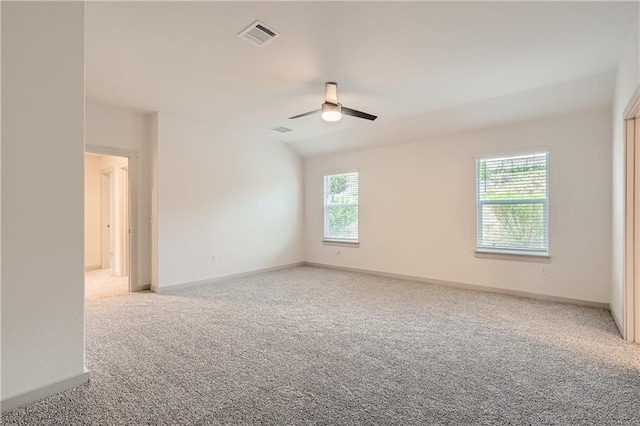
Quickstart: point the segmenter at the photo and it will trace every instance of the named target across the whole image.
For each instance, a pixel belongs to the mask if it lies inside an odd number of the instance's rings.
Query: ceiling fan
[[[337,100],[337,82],[325,82],[325,100],[320,109],[289,117],[289,119],[295,119],[313,114],[320,113],[323,120],[331,122],[340,120],[343,114],[372,121],[376,119],[377,116],[342,106]]]

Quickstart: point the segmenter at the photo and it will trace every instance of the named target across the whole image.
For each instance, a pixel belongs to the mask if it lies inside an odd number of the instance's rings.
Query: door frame
[[[129,230],[129,292],[141,290],[139,283],[139,254],[138,231],[138,203],[134,200],[138,200],[138,167],[139,155],[138,151],[90,144],[85,144],[85,152],[90,153],[124,157],[128,158],[128,189],[127,210]]]
[[[639,86],[624,112],[625,168],[625,236],[623,305],[621,333],[625,340],[640,342],[640,88]]]
[[[131,226],[129,222],[129,184],[128,180],[129,170],[128,161],[126,165],[121,165],[117,167],[117,172],[120,176],[119,201],[121,208],[119,212],[121,225],[126,225],[120,228],[120,238],[123,251],[120,254],[120,269],[121,274],[128,276],[130,275],[130,258],[129,254],[130,248]],[[123,175],[127,177],[127,180],[122,179]]]

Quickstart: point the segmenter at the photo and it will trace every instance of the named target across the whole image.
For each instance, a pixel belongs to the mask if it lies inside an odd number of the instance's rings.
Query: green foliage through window
[[[547,165],[548,153],[533,154],[508,157],[478,159],[477,164],[478,233],[477,243],[478,249],[498,249],[548,252],[548,205],[547,182],[548,174]]]
[[[324,180],[324,238],[328,240],[353,241],[358,241],[358,172],[348,173],[325,175]]]

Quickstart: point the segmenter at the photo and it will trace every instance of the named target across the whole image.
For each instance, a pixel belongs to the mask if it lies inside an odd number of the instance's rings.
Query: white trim
[[[640,341],[640,296],[633,294],[640,291],[640,259],[637,259],[640,249],[640,233],[638,229],[640,225],[640,173],[636,173],[640,165],[640,135],[636,135],[635,122],[640,116],[640,84],[631,96],[622,116],[624,132],[625,171],[624,192],[625,190],[624,247],[623,283],[623,300],[621,318],[615,318],[624,340]]]
[[[86,265],[85,267],[85,271],[87,271],[98,270],[102,268],[102,265]]]
[[[334,169],[334,171],[326,171],[322,173],[322,177],[327,176],[338,174],[359,173],[359,169],[357,168],[344,168],[342,169]]]
[[[640,260],[638,256],[640,248],[640,197],[638,193],[640,190],[640,174],[638,168],[640,165],[640,152],[636,130],[636,119],[630,119],[625,122],[626,131],[625,135],[632,147],[633,152],[631,152],[633,165],[633,173],[631,185],[629,189],[632,193],[630,194],[631,200],[630,211],[632,224],[631,247],[632,258],[628,259],[631,264],[630,268],[633,275],[630,276],[626,286],[624,299],[626,307],[623,322],[625,326],[625,339],[632,341],[640,341],[639,329],[638,331],[635,326],[635,295],[634,295],[636,284],[640,282]]]
[[[635,118],[640,115],[640,84],[634,92],[632,96],[631,96],[627,105],[623,112],[623,119]]]
[[[633,146],[633,181],[631,191],[633,192],[632,217],[633,224],[632,247],[633,258],[631,260],[633,264],[632,268],[633,275],[627,285],[624,297],[626,307],[623,321],[626,329],[625,334],[626,340],[635,341],[640,341],[639,331],[635,326],[635,287],[640,281],[640,259],[637,258],[640,253],[640,166],[640,135],[636,134],[637,125],[638,119],[630,119],[625,122],[627,134],[631,128],[631,133],[626,135]]]
[[[157,112],[150,115],[150,130],[149,147],[150,156],[149,160],[150,174],[150,195],[151,199],[150,210],[151,229],[150,242],[150,253],[151,281],[150,285],[152,291],[156,290],[158,282],[158,175],[157,171],[158,163],[158,114]]]
[[[191,287],[215,283],[231,279],[251,276],[267,272],[281,270],[299,266],[303,266],[306,262],[301,261],[294,263],[265,268],[238,273],[200,280],[157,287],[152,285],[150,289],[156,293],[161,294],[172,291]]]
[[[47,384],[10,397],[5,398],[1,402],[1,410],[3,413],[21,406],[56,394],[81,385],[88,382],[89,378],[89,371],[85,369],[84,372],[56,381]]]
[[[325,239],[324,241],[323,239],[323,245],[332,246],[349,247],[354,248],[358,248],[360,245],[359,241],[334,240],[329,239]]]
[[[551,263],[551,257],[545,253],[534,253],[524,252],[520,253],[507,251],[502,251],[480,250],[481,249],[475,251],[475,258],[502,260],[521,261],[525,262],[544,263]]]
[[[138,151],[119,148],[107,146],[96,145],[90,144],[85,144],[85,152],[107,155],[122,157],[138,157]]]
[[[424,283],[464,289],[515,296],[539,300],[600,308],[610,310],[609,304],[600,302],[556,296],[542,294],[487,286],[476,284],[472,284],[421,277],[356,268],[338,266],[311,262],[303,262],[308,266],[362,273],[379,276],[414,281]]]
[[[636,230],[637,226],[636,210],[638,207],[635,193],[637,189],[636,158],[636,150],[634,134],[634,119],[624,121],[625,133],[624,132],[625,141],[625,246],[624,269],[623,281],[624,285],[623,292],[623,300],[622,325],[621,332],[624,339],[634,341],[633,318],[633,291],[637,268],[636,261],[637,252],[636,249]]]
[[[559,303],[564,303],[598,308],[610,310],[610,305],[606,303],[535,293],[481,285],[442,280],[422,277],[357,268],[346,267],[305,261],[240,273],[202,280],[161,287],[158,289],[150,288],[156,292],[162,294],[176,290],[202,285],[211,284],[231,279],[256,275],[261,273],[291,268],[301,266],[308,266],[362,273],[373,275],[419,282],[450,287],[467,289],[486,292],[522,297]]]
[[[544,145],[539,147],[533,148],[527,148],[511,150],[503,151],[489,151],[492,153],[483,154],[479,154],[475,156],[475,160],[482,159],[494,159],[506,157],[523,156],[547,153],[551,153],[551,146]]]

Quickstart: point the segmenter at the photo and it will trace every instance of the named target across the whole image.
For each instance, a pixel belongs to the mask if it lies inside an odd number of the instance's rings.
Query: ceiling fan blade
[[[343,114],[373,121],[377,118],[377,116],[356,110],[342,106],[341,110]]]
[[[321,111],[319,108],[318,110],[316,110],[304,113],[290,117],[288,118],[290,119],[294,119],[306,116],[311,115],[318,113],[322,112]]]

